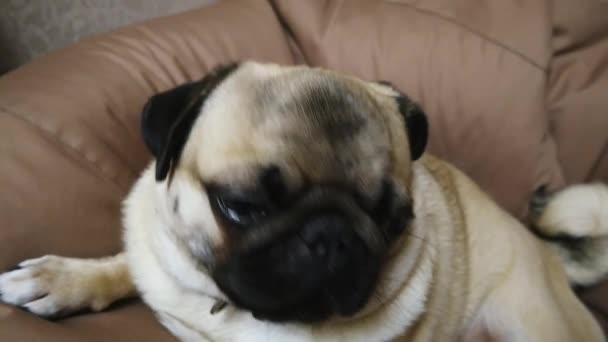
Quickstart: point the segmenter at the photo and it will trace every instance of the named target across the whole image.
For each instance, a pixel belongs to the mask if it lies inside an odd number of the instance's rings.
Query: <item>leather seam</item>
[[[426,15],[433,17],[456,26],[504,50],[521,59],[532,66],[538,69],[544,73],[548,73],[549,68],[540,64],[530,57],[522,52],[507,45],[497,40],[454,19],[431,10],[425,9],[412,4],[410,4],[392,1],[387,1],[392,4],[404,6]]]
[[[588,174],[586,176],[586,181],[589,182],[593,180],[595,175],[596,177],[594,178],[601,178],[601,176],[597,176],[598,170],[602,164],[604,160],[604,158],[608,158],[608,140],[604,145],[596,160],[594,162],[590,169]]]
[[[124,188],[117,180],[103,172],[101,166],[85,157],[86,153],[82,150],[72,146],[66,142],[56,134],[36,123],[36,122],[5,107],[0,105],[0,111],[1,111],[10,116],[25,123],[41,133],[46,137],[54,141],[61,149],[78,157],[79,161],[92,171],[96,176],[109,182],[118,188],[123,193]]]
[[[269,2],[272,11],[276,17],[280,27],[282,30],[284,35],[293,60],[294,64],[298,64],[300,61],[309,66],[309,58],[305,53],[301,46],[301,42],[297,38],[287,21],[278,8],[278,6],[274,0],[272,0]]]

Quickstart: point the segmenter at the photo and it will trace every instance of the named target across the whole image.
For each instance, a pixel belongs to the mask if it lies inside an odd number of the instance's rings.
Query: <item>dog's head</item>
[[[156,180],[168,188],[167,203],[173,223],[168,227],[176,243],[180,243],[202,272],[208,273],[232,304],[252,312],[258,318],[280,321],[318,321],[334,315],[350,316],[362,309],[371,295],[390,248],[404,233],[413,214],[409,188],[411,165],[424,151],[427,139],[426,117],[419,107],[388,84],[368,82],[321,69],[245,63],[217,68],[202,80],[184,85],[157,95],[150,99],[143,113],[142,127],[146,144],[156,158]]]

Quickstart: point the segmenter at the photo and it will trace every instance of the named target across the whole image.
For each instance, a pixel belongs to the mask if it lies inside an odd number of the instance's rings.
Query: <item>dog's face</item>
[[[411,162],[422,154],[427,140],[426,118],[419,108],[389,85],[369,82],[318,69],[246,63],[216,69],[201,81],[185,85],[155,96],[147,103],[142,122],[145,141],[156,158],[156,177],[168,190],[166,200],[172,223],[168,227],[175,241],[199,267],[200,272],[207,272],[232,304],[252,312],[258,318],[276,321],[319,321],[334,315],[349,316],[359,311],[368,301],[392,245],[402,237],[413,214],[408,190]]]

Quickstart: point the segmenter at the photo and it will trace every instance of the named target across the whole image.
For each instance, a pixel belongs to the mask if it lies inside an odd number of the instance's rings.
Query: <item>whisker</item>
[[[407,231],[404,233],[410,236],[419,240],[420,240],[426,244],[434,248],[436,247],[427,239],[423,237],[418,236],[411,232]]]

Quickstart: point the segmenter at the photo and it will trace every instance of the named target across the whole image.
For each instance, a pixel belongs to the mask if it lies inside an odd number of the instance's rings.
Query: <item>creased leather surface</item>
[[[556,5],[553,15],[556,33],[551,42],[555,57],[552,61],[547,104],[552,133],[558,142],[558,156],[566,178],[569,183],[576,183],[598,179],[608,182],[608,33],[608,1],[593,1],[573,2],[566,0],[555,0]]]

